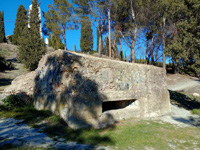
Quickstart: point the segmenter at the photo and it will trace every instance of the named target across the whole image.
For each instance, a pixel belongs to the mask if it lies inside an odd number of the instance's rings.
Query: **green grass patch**
[[[194,109],[193,108],[192,113],[200,116],[200,109]]]
[[[65,139],[65,142],[70,141],[75,141],[81,144],[91,144],[95,146],[101,145],[108,146],[112,149],[122,149],[120,150],[129,149],[148,149],[152,148],[156,150],[165,150],[172,149],[173,146],[176,149],[196,149],[200,148],[200,128],[178,128],[173,125],[156,121],[137,121],[137,122],[132,119],[122,121],[116,124],[111,127],[99,130],[90,128],[74,130],[75,129],[70,129],[67,125],[59,116],[55,115],[48,111],[39,111],[32,107],[34,106],[25,106],[25,107],[14,109],[9,111],[1,109],[0,113],[0,117],[12,117],[18,119],[24,119],[24,122],[34,127],[40,128],[41,127],[45,127],[43,130],[46,134],[56,140],[55,136]],[[19,147],[18,149],[33,149],[35,148]],[[37,124],[43,122],[45,124]],[[9,146],[7,144],[7,149]],[[13,148],[12,145],[10,148]]]
[[[40,111],[36,110],[33,106],[24,106],[26,107],[16,108],[12,110],[8,110],[10,111],[4,109],[0,111],[0,117],[13,118],[20,119],[18,120],[23,119],[24,121],[24,123],[26,123],[30,125],[35,125],[33,124],[38,123],[44,120],[52,115],[53,114],[49,111],[42,111],[44,110]]]
[[[4,48],[0,48],[0,55],[3,56],[8,55],[9,57],[10,54],[8,50]]]

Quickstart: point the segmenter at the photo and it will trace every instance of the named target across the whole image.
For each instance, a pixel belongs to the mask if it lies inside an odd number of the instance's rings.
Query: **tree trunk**
[[[155,37],[153,35],[151,44],[150,48],[151,47],[150,51],[151,55],[151,64],[154,64],[154,55],[155,41]]]
[[[135,39],[131,40],[131,62],[134,63],[135,63],[135,40],[133,40]]]
[[[179,73],[179,64],[175,61],[174,60],[175,65],[174,63],[175,67],[174,73],[177,74]]]
[[[100,31],[102,31],[99,25],[98,24],[99,30],[98,28],[99,34],[99,41],[98,54],[100,58],[102,55],[102,32]]]
[[[134,34],[133,38],[131,38],[131,62],[134,63],[135,63],[136,60],[135,55],[135,44],[137,36],[137,25],[136,21],[135,14],[133,7],[133,3],[132,0],[130,1],[131,3],[131,12],[133,20],[135,25]]]
[[[165,33],[166,35],[165,30],[165,25],[166,19],[163,15],[163,19],[162,32],[162,38],[163,52],[163,69],[167,70],[166,69],[166,59],[164,51],[165,49],[166,36]]]
[[[121,39],[119,38],[120,51],[120,56],[122,62],[123,60],[123,53],[121,43]]]
[[[148,54],[149,49],[148,46],[148,39],[146,42],[146,53],[145,51],[146,64],[150,63],[149,62],[149,60],[147,56]]]
[[[155,62],[159,59],[158,56],[158,52],[160,47],[160,43],[159,43],[157,48],[156,51]]]
[[[65,50],[67,50],[67,46],[66,37],[66,29],[64,27],[64,40]]]

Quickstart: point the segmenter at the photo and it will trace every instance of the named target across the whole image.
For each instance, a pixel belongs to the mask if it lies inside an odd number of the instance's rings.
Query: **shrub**
[[[14,69],[14,67],[11,62],[7,62],[1,51],[3,50],[0,48],[0,71],[9,70],[7,69],[11,70],[9,69]]]
[[[4,103],[3,106],[8,110],[12,110],[16,108],[23,107],[25,105],[23,101],[16,95],[12,95],[14,94],[10,95],[1,101],[5,102]]]

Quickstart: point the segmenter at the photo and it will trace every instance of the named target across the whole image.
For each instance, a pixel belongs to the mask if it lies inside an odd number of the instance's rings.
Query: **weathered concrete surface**
[[[166,77],[165,72],[163,69],[152,66],[134,64],[89,56],[88,55],[80,54],[59,50],[44,56],[41,60],[36,71],[32,73],[35,78],[29,80],[33,88],[29,88],[29,95],[33,94],[34,100],[34,104],[37,109],[47,109],[58,114],[67,122],[70,127],[75,128],[90,126],[97,128],[103,127],[114,122],[114,121],[132,117],[137,117],[146,118],[164,115],[170,112],[170,106],[169,95],[166,84]],[[115,101],[121,101],[124,100],[128,100],[127,107],[119,109],[109,110],[102,112],[102,104],[108,101],[113,101],[113,105],[115,105]],[[22,76],[23,82],[26,82],[26,76]],[[13,93],[11,86],[10,89]]]

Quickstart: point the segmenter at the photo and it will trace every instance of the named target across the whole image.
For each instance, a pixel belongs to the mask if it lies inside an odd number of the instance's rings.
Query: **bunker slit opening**
[[[102,103],[102,112],[107,112],[105,111],[113,110],[124,109],[130,107],[136,107],[138,106],[136,102],[136,99],[131,99],[133,100],[125,100],[111,101],[107,101]]]

